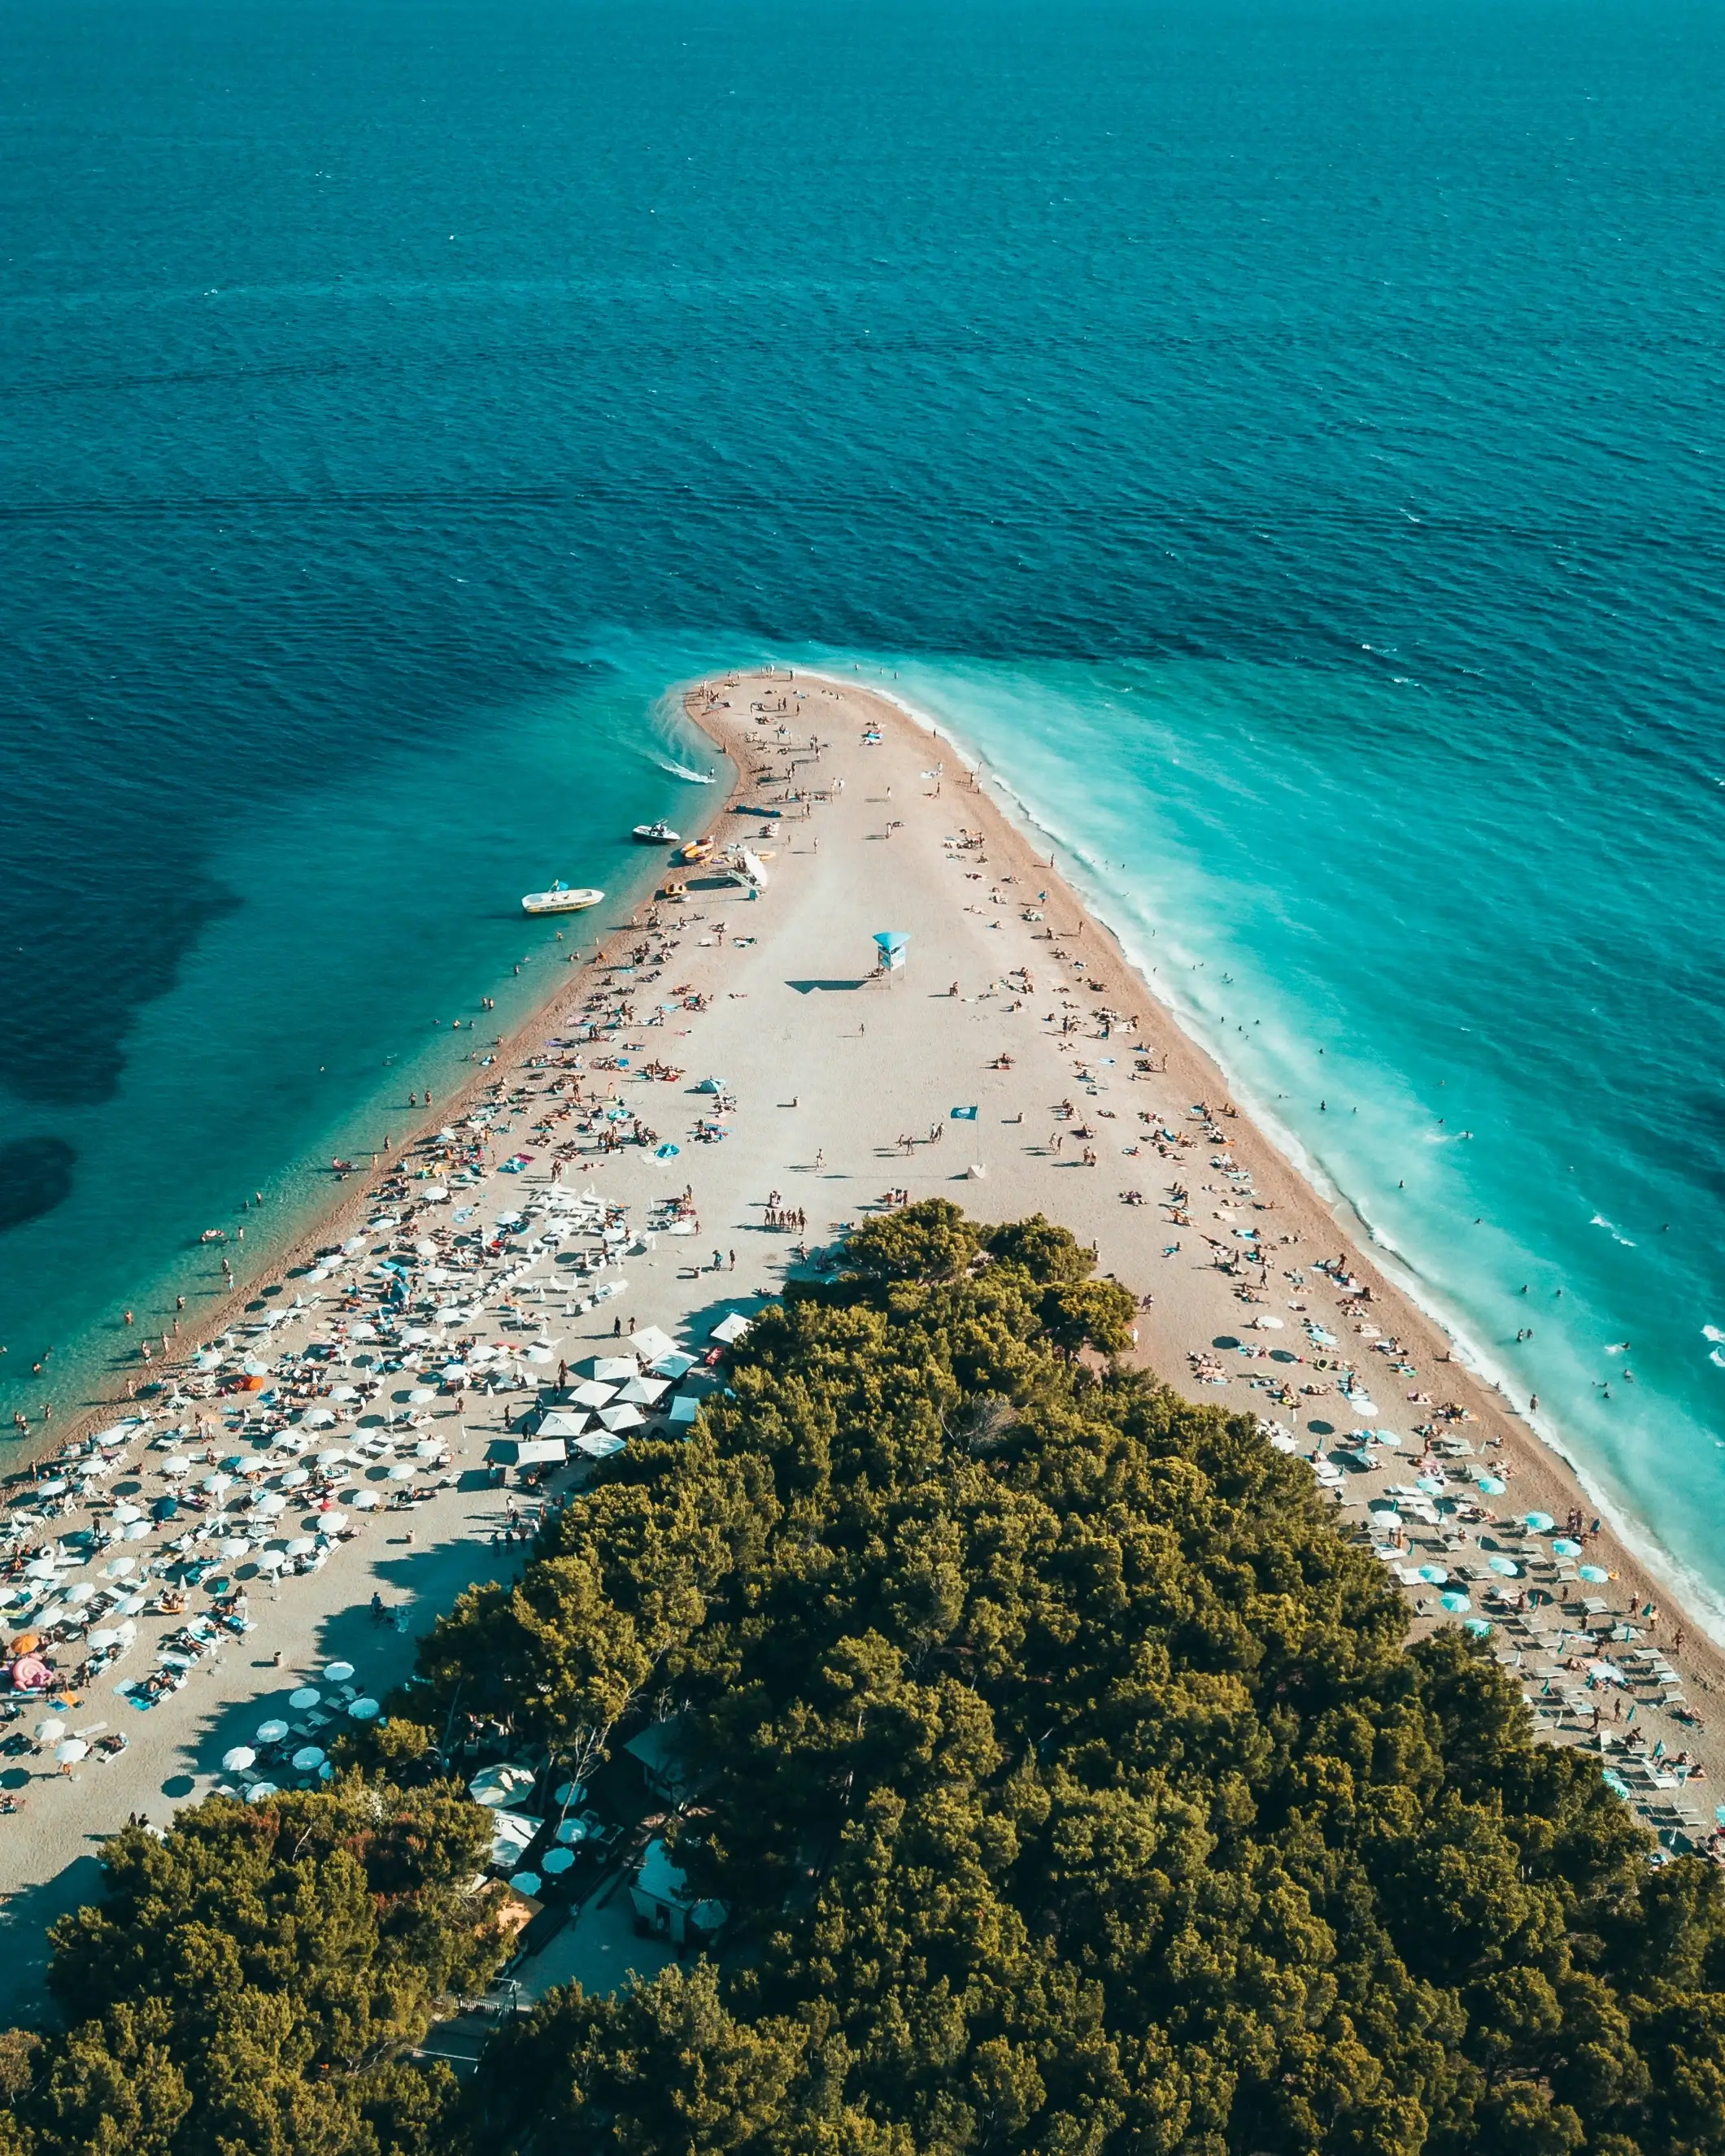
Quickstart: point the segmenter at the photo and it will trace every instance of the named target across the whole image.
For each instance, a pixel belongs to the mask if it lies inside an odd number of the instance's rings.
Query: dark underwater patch
[[[16,1228],[53,1211],[71,1194],[75,1151],[65,1140],[52,1137],[40,1137],[16,1142],[0,1148],[0,1233]]]

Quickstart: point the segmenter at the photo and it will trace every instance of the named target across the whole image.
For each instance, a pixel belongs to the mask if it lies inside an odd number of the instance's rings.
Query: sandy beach
[[[278,1712],[324,1743],[352,1697],[380,1696],[410,1669],[415,1637],[465,1583],[518,1567],[523,1545],[495,1540],[540,1501],[495,1486],[486,1450],[536,1404],[555,1404],[557,1372],[649,1326],[699,1357],[728,1312],[749,1311],[875,1209],[941,1195],[987,1219],[1041,1212],[1073,1229],[1140,1299],[1137,1357],[1189,1399],[1260,1417],[1271,1441],[1311,1459],[1349,1532],[1373,1543],[1421,1626],[1461,1616],[1484,1627],[1553,1740],[1592,1745],[1650,1825],[1699,1844],[1712,1829],[1719,1656],[1660,1585],[1604,1530],[1567,1466],[1450,1353],[1450,1344],[1228,1098],[1224,1081],[947,742],[861,685],[783,671],[712,677],[685,690],[686,712],[737,763],[740,782],[711,827],[721,844],[747,844],[765,871],[759,892],[700,867],[670,870],[685,895],[572,922],[570,940],[603,948],[436,1119],[438,1132],[397,1149],[394,1196],[357,1177],[314,1242],[358,1245],[314,1285],[302,1252],[244,1292],[290,1312],[250,1343],[293,1402],[251,1483],[289,1497],[280,1525],[319,1540],[312,1489],[346,1521],[301,1577],[230,1561],[251,1628],[198,1656],[180,1689],[141,1712],[114,1686],[136,1681],[186,1615],[138,1611],[136,1643],[60,1715],[74,1737],[127,1736],[120,1756],[2,1760],[0,1856],[13,2018],[38,2014],[45,1921],[91,1894],[100,1841],[133,1811],[164,1823],[176,1804],[244,1781],[220,1762]],[[218,1418],[239,1396],[196,1388],[191,1337],[172,1343],[184,1406],[141,1400],[152,1418],[98,1488],[13,1537],[14,1560],[135,1499],[146,1517],[164,1491],[169,1428],[201,1480],[234,1445]],[[437,1299],[475,1270],[461,1239],[557,1189],[616,1209],[611,1263],[578,1273],[538,1219],[505,1235],[446,1320]],[[419,1312],[420,1340],[388,1371],[362,1343],[385,1296]],[[457,1337],[510,1382],[488,1393],[439,1381]],[[256,1312],[223,1311],[231,1373]],[[110,1543],[84,1568],[64,1564],[55,1589],[103,1579]],[[904,937],[902,967],[877,971],[877,934]],[[162,1526],[136,1538],[140,1564],[165,1558]],[[62,1672],[80,1661],[77,1626],[54,1651]],[[392,1506],[415,1456],[419,1503]],[[306,1682],[325,1695],[310,1711],[285,1704]],[[377,1266],[396,1251],[403,1288]]]

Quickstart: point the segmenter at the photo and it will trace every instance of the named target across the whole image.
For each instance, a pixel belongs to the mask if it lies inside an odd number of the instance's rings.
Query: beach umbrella
[[[411,1404],[421,1405],[432,1401],[435,1397],[434,1389],[419,1385],[410,1390],[408,1397]]]
[[[49,1717],[38,1722],[34,1727],[33,1734],[35,1741],[40,1743],[54,1743],[65,1734],[65,1724],[62,1719]]]
[[[232,1748],[223,1755],[221,1763],[224,1770],[232,1773],[242,1773],[254,1765],[257,1757],[255,1750],[250,1747],[241,1745]]]
[[[1429,1584],[1443,1585],[1448,1583],[1449,1574],[1443,1567],[1426,1563],[1417,1568],[1417,1577]]]
[[[1456,1589],[1449,1589],[1440,1595],[1440,1600],[1443,1608],[1452,1614],[1459,1614],[1466,1610],[1471,1607],[1470,1599],[1466,1594]]]
[[[388,1471],[388,1476],[391,1481],[400,1481],[411,1480],[416,1471],[415,1463],[409,1460],[399,1460],[392,1465]]]
[[[511,1876],[509,1883],[511,1888],[526,1897],[536,1897],[542,1884],[540,1875],[530,1870],[522,1870]]]
[[[157,1500],[150,1508],[151,1518],[159,1522],[166,1522],[175,1518],[179,1509],[179,1499],[171,1495],[167,1495]]]
[[[254,1784],[246,1791],[246,1801],[252,1804],[260,1803],[279,1794],[279,1785],[264,1779]]]
[[[1578,1568],[1578,1576],[1581,1580],[1594,1584],[1600,1584],[1608,1581],[1610,1576],[1605,1568],[1592,1564],[1585,1564]]]
[[[444,1365],[439,1373],[441,1379],[447,1384],[459,1383],[465,1381],[469,1374],[466,1364],[457,1362]]]
[[[248,1553],[251,1547],[249,1541],[242,1534],[225,1537],[218,1546],[220,1554],[229,1560],[242,1557]]]
[[[57,1568],[54,1559],[50,1556],[43,1556],[31,1561],[24,1568],[24,1577],[35,1581],[51,1580],[56,1576]]]
[[[326,1468],[344,1462],[349,1457],[346,1448],[336,1447],[321,1450],[316,1455],[317,1466]]]
[[[322,1429],[332,1425],[337,1419],[334,1411],[327,1408],[317,1408],[306,1411],[301,1419],[302,1426],[311,1429]]]
[[[252,1508],[255,1516],[263,1519],[277,1518],[287,1510],[287,1500],[278,1493],[266,1491],[257,1499]]]
[[[160,1472],[166,1477],[177,1478],[188,1475],[191,1471],[192,1460],[182,1454],[171,1456],[161,1465]]]
[[[414,1447],[415,1457],[422,1460],[431,1460],[441,1457],[447,1449],[442,1440],[430,1439],[419,1441]]]
[[[69,1486],[65,1477],[54,1477],[42,1481],[35,1486],[34,1494],[43,1496],[51,1496],[64,1494]]]
[[[146,1590],[140,1588],[126,1594],[116,1606],[112,1614],[121,1617],[131,1617],[142,1609],[149,1598]]]
[[[273,1746],[285,1738],[289,1733],[289,1724],[284,1720],[271,1717],[260,1724],[256,1733],[258,1743],[265,1746]]]
[[[115,1507],[113,1517],[122,1526],[142,1518],[142,1514],[139,1507],[128,1502],[121,1504]]]
[[[318,1517],[319,1530],[327,1535],[334,1535],[344,1531],[348,1523],[345,1513],[337,1509],[327,1507],[321,1510]]]
[[[280,1478],[280,1486],[284,1489],[292,1489],[303,1486],[311,1479],[308,1470],[296,1466],[285,1472]]]
[[[563,1846],[556,1846],[548,1851],[542,1860],[542,1870],[546,1874],[555,1876],[567,1871],[576,1861],[572,1850]]]
[[[88,1644],[94,1650],[103,1651],[121,1645],[126,1635],[117,1628],[105,1627],[91,1630],[88,1635]]]
[[[307,1745],[295,1753],[291,1763],[295,1770],[300,1773],[310,1773],[324,1764],[326,1755],[322,1748],[314,1745]]]
[[[294,1712],[306,1712],[316,1707],[321,1702],[321,1693],[315,1687],[305,1686],[295,1689],[290,1696],[288,1704]]]
[[[1556,1525],[1553,1517],[1546,1512],[1535,1511],[1526,1513],[1523,1517],[1523,1523],[1529,1531],[1538,1533],[1548,1532]]]
[[[1487,1560],[1489,1568],[1497,1574],[1507,1578],[1520,1577],[1521,1568],[1515,1561],[1502,1554],[1493,1554]]]
[[[355,1666],[347,1661],[336,1661],[327,1665],[323,1673],[325,1680],[331,1683],[338,1685],[348,1682],[355,1675]]]
[[[205,1492],[219,1497],[234,1486],[234,1478],[228,1474],[218,1471],[203,1479],[202,1486]]]
[[[68,1588],[65,1592],[65,1600],[74,1607],[80,1607],[93,1599],[97,1591],[94,1584],[87,1582],[80,1582]]]
[[[1559,1537],[1553,1540],[1551,1546],[1553,1553],[1561,1557],[1572,1558],[1582,1556],[1584,1546],[1572,1538]]]
[[[644,1419],[639,1409],[626,1404],[599,1410],[598,1419],[607,1430],[614,1435],[644,1424]]]
[[[380,1502],[376,1490],[363,1488],[353,1493],[350,1502],[354,1509],[367,1511],[377,1508]]]
[[[649,1405],[656,1402],[668,1389],[668,1380],[637,1376],[621,1387],[616,1396],[619,1404]]]
[[[358,1400],[360,1397],[357,1389],[350,1384],[343,1383],[331,1388],[330,1396],[334,1400],[344,1403],[351,1403]]]
[[[1445,1486],[1441,1478],[1427,1476],[1417,1477],[1417,1486],[1421,1491],[1434,1496],[1444,1495]]]
[[[316,1548],[315,1537],[302,1535],[289,1540],[285,1544],[285,1554],[291,1558],[311,1554]]]
[[[572,1404],[591,1409],[601,1408],[610,1404],[616,1390],[614,1387],[588,1380],[576,1384],[567,1389],[567,1397]]]
[[[1476,1617],[1469,1617],[1465,1621],[1465,1629],[1479,1637],[1490,1636],[1493,1628],[1490,1621]]]
[[[374,1698],[362,1697],[351,1702],[347,1709],[349,1717],[362,1722],[377,1718],[380,1712],[380,1702]]]
[[[56,1748],[55,1758],[60,1764],[71,1764],[81,1760],[87,1755],[90,1748],[89,1743],[82,1738],[74,1737],[63,1741]]]
[[[348,1337],[352,1340],[367,1342],[375,1340],[377,1337],[377,1329],[369,1322],[363,1320],[352,1322],[348,1328]]]
[[[126,1524],[122,1531],[122,1538],[127,1542],[139,1541],[148,1537],[151,1532],[151,1522],[141,1518],[136,1518]]]
[[[1504,1494],[1507,1486],[1501,1478],[1485,1473],[1480,1473],[1476,1476],[1476,1486],[1482,1494],[1496,1496]]]
[[[593,1359],[589,1376],[598,1383],[614,1386],[624,1383],[638,1375],[638,1364],[634,1356],[598,1356]]]

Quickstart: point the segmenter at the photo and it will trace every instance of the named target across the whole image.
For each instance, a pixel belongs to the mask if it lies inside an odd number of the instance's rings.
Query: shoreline
[[[485,1214],[587,1187],[646,1231],[672,1193],[694,1191],[693,1242],[660,1243],[643,1231],[607,1301],[576,1307],[547,1245],[531,1245],[511,1281],[539,1270],[519,1309],[460,1317],[463,1330],[538,1333],[547,1360],[604,1353],[617,1332],[658,1327],[699,1358],[722,1315],[772,1299],[860,1220],[908,1199],[952,1198],[983,1220],[1043,1214],[1070,1229],[1140,1305],[1135,1361],[1182,1398],[1245,1417],[1312,1466],[1346,1537],[1370,1545],[1403,1591],[1411,1637],[1449,1621],[1430,1578],[1442,1566],[1549,1740],[1595,1748],[1656,1739],[1676,1772],[1613,1752],[1650,1826],[1680,1805],[1691,1768],[1725,1778],[1725,1747],[1681,1699],[1725,1689],[1725,1666],[1659,1574],[1607,1532],[1580,1537],[1599,1582],[1591,1591],[1541,1536],[1588,1506],[1577,1476],[1452,1352],[1450,1338],[1228,1092],[1219,1066],[1134,964],[1121,938],[1013,822],[972,768],[946,772],[952,740],[870,688],[794,669],[716,671],[675,689],[686,721],[733,763],[733,782],[701,828],[760,849],[770,887],[758,894],[699,877],[652,932],[652,956],[617,953],[615,928],[389,1158],[176,1346],[168,1378],[319,1243],[372,1213],[377,1183],[417,1171],[431,1194],[385,1208],[448,1235],[429,1137],[493,1091],[507,1097],[499,1128],[463,1138],[477,1173],[459,1201]],[[0,1894],[10,1900],[15,1984],[36,1979],[42,1923],[94,1891],[88,1856],[131,1804],[193,1801],[222,1784],[213,1765],[255,1722],[264,1697],[336,1657],[405,1668],[421,1632],[470,1579],[511,1576],[517,1558],[498,1550],[505,1499],[476,1464],[551,1381],[467,1402],[434,1394],[436,1347],[395,1363],[393,1401],[424,1403],[455,1457],[413,1536],[372,1531],[319,1578],[259,1599],[247,1647],[193,1687],[198,1711],[123,1719],[136,1739],[128,1761],[65,1781],[14,1768],[33,1810],[0,1831]],[[271,1358],[333,1340],[385,1298],[370,1259],[354,1259],[352,1286],[303,1305],[270,1340]],[[1682,1668],[1621,1712],[1651,1674],[1594,1681],[1622,1640],[1667,1650]],[[609,1142],[612,1109],[670,1127],[675,1152]],[[872,937],[886,927],[910,937],[908,966],[881,974]],[[326,1361],[295,1378],[298,1399],[326,1398],[334,1371]],[[367,1596],[401,1601],[402,1627],[376,1632]],[[572,1024],[600,1027],[593,1045],[546,1052]],[[1699,1845],[1707,1825],[1688,1810],[1669,1830]],[[111,1714],[105,1681],[90,1680],[87,1712]],[[151,1437],[131,1490],[152,1497]],[[508,1174],[511,1129],[533,1164]],[[713,1114],[713,1072],[737,1105]],[[657,1010],[630,1000],[663,977]],[[1523,1534],[1527,1510],[1552,1514],[1545,1529]],[[414,1306],[441,1319],[429,1280]],[[1411,1484],[1456,1507],[1447,1521]],[[809,726],[823,745],[803,776]],[[1601,1616],[1568,1615],[1591,1592]]]
[[[1597,1481],[1586,1460],[1571,1450],[1555,1418],[1516,1404],[1509,1387],[1510,1373],[1477,1342],[1410,1255],[1380,1230],[1357,1199],[1310,1154],[1296,1134],[1229,1068],[1224,1056],[1199,1030],[1108,915],[1106,890],[1095,886],[1095,871],[963,736],[895,690],[870,682],[865,690],[896,710],[907,722],[953,748],[1008,826],[1034,849],[1040,840],[1050,852],[1042,872],[1060,877],[1071,901],[1111,938],[1127,967],[1198,1054],[1209,1062],[1254,1127],[1332,1216],[1339,1231],[1450,1343],[1455,1360],[1499,1401],[1496,1411],[1522,1426],[1574,1481],[1617,1540],[1666,1597],[1680,1599],[1690,1620],[1719,1652],[1725,1680],[1725,1589],[1714,1589],[1667,1548],[1651,1526]],[[800,669],[799,676],[863,690],[865,683],[814,669]],[[1094,886],[1086,891],[1069,865],[1076,862]]]
[[[248,1283],[239,1283],[208,1306],[174,1339],[172,1354],[149,1369],[172,1368],[233,1327],[268,1288],[288,1289],[295,1269],[308,1265],[317,1245],[353,1230],[373,1204],[368,1184],[452,1118],[464,1116],[493,1082],[498,1071],[514,1068],[528,1043],[585,984],[605,944],[605,937],[629,932],[634,923],[624,920],[601,932],[585,958],[572,946],[565,980],[547,990],[489,1050],[491,1063],[474,1065],[435,1110],[403,1108],[402,1132],[375,1168],[356,1171],[346,1180],[355,1188],[309,1209]],[[88,1400],[52,1428],[39,1420],[6,1440],[10,1449],[0,1464],[0,1489],[38,1473],[43,1466],[113,1420],[150,1413],[149,1396],[127,1397],[122,1391],[105,1399]],[[744,775],[721,742],[706,736],[733,771],[729,789],[693,836],[711,836],[733,810],[744,789]],[[642,868],[665,866],[659,852],[641,851]],[[660,701],[680,711],[677,691],[670,690]],[[649,896],[629,900],[631,914],[651,901]]]

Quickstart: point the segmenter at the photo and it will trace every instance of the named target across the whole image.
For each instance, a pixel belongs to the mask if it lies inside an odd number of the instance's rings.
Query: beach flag
[[[949,1118],[955,1119],[976,1121],[979,1112],[976,1105],[952,1107]]]

